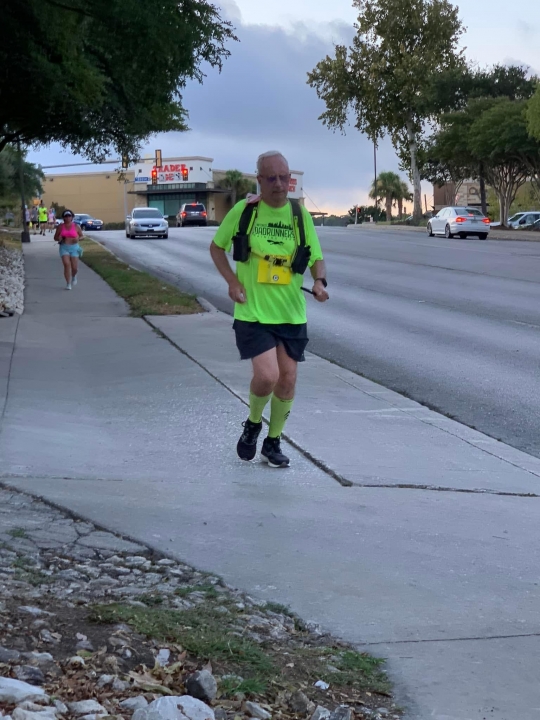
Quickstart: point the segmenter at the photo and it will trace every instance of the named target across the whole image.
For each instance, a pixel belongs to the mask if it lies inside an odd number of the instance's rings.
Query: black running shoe
[[[261,453],[262,460],[267,462],[270,467],[277,468],[281,468],[288,467],[290,463],[290,459],[281,452],[280,441],[280,437],[274,438],[267,437],[264,441]]]
[[[243,424],[244,430],[237,444],[237,455],[243,460],[249,461],[254,459],[257,449],[257,440],[262,428],[262,422],[254,423],[248,419]]]

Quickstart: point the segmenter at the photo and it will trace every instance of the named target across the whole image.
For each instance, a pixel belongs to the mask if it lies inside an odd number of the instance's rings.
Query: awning
[[[139,190],[134,190],[128,191],[128,194],[134,194],[147,196],[151,196],[156,194],[165,195],[169,194],[174,195],[193,195],[194,193],[223,194],[228,194],[232,191],[218,188],[213,188],[209,189],[204,187],[202,188],[178,189],[163,189],[158,186],[153,186],[151,189],[147,188]]]

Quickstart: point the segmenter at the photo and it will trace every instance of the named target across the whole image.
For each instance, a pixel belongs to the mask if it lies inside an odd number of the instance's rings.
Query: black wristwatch
[[[323,285],[326,289],[328,284],[326,279],[321,277],[322,278],[317,278],[316,277],[315,282],[319,281],[322,282]]]

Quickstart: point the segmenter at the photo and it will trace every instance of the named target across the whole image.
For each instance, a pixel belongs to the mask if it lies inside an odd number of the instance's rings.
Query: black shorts
[[[240,353],[241,359],[251,359],[282,344],[288,356],[298,362],[305,361],[304,352],[309,340],[307,336],[307,324],[264,324],[257,322],[249,322],[235,319],[233,325],[236,336],[236,343]]]

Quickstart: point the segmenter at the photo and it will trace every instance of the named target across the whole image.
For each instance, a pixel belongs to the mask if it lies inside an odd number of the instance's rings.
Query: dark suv
[[[193,202],[191,203],[183,204],[180,209],[176,217],[177,221],[177,227],[183,227],[189,225],[207,226],[207,214],[205,206],[201,203]]]
[[[100,230],[103,228],[103,224],[102,220],[94,218],[88,214],[75,214],[73,219],[76,224],[80,225],[82,230]]]

